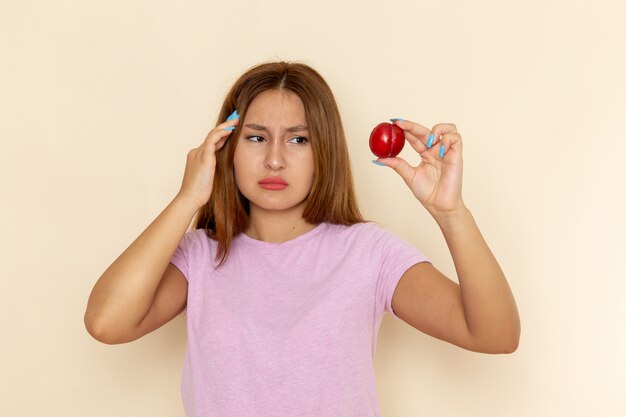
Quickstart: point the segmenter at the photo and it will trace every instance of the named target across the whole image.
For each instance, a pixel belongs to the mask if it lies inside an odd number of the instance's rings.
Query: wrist
[[[433,217],[437,223],[441,228],[448,228],[453,225],[472,217],[470,210],[462,203],[456,208],[449,210],[444,210],[432,211],[430,212]]]
[[[179,193],[175,196],[174,201],[176,202],[180,205],[182,205],[189,209],[194,211],[194,213],[198,211],[201,207],[202,206],[199,206],[195,200],[182,194]]]

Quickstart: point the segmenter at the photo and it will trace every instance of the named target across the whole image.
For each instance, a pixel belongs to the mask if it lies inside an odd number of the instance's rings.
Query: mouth
[[[269,190],[282,190],[286,188],[288,184],[284,179],[278,176],[271,176],[263,179],[258,182],[260,186],[264,189]]]
[[[261,185],[280,185],[287,186],[288,184],[283,178],[279,177],[268,177],[263,179],[258,183]]]
[[[288,185],[283,183],[259,182],[260,187],[261,187],[268,190],[281,190],[285,189]]]

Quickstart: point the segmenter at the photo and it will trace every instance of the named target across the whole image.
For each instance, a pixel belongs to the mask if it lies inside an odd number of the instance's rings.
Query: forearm
[[[433,215],[443,233],[453,259],[461,290],[462,300],[468,330],[476,344],[486,350],[503,351],[513,351],[517,347],[520,331],[520,322],[515,300],[503,272],[480,232],[470,211],[465,207],[453,214],[443,215]]]
[[[163,211],[107,269],[97,281],[90,295],[84,319],[86,327],[93,334],[101,334],[123,333],[125,329],[135,327],[149,310],[157,288],[170,260],[197,210],[193,204],[186,200],[177,196]]]

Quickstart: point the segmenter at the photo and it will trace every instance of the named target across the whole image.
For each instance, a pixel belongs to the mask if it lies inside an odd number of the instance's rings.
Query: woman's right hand
[[[234,111],[226,121],[218,125],[212,130],[208,134],[204,141],[199,147],[191,149],[188,154],[184,175],[181,188],[177,197],[185,198],[196,204],[198,209],[205,205],[208,201],[212,192],[216,163],[215,153],[223,147],[226,141],[233,130],[226,130],[225,128],[236,126],[239,120],[239,115]]]

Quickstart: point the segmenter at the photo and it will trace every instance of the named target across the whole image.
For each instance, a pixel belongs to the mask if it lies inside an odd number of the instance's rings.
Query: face
[[[234,155],[234,170],[236,183],[240,191],[250,202],[251,215],[258,210],[278,211],[297,210],[303,211],[306,199],[311,191],[314,175],[314,160],[303,102],[297,95],[289,91],[266,90],[254,99],[247,110],[238,141]],[[269,177],[280,177],[289,184],[283,188],[272,186],[262,187],[259,182]]]

